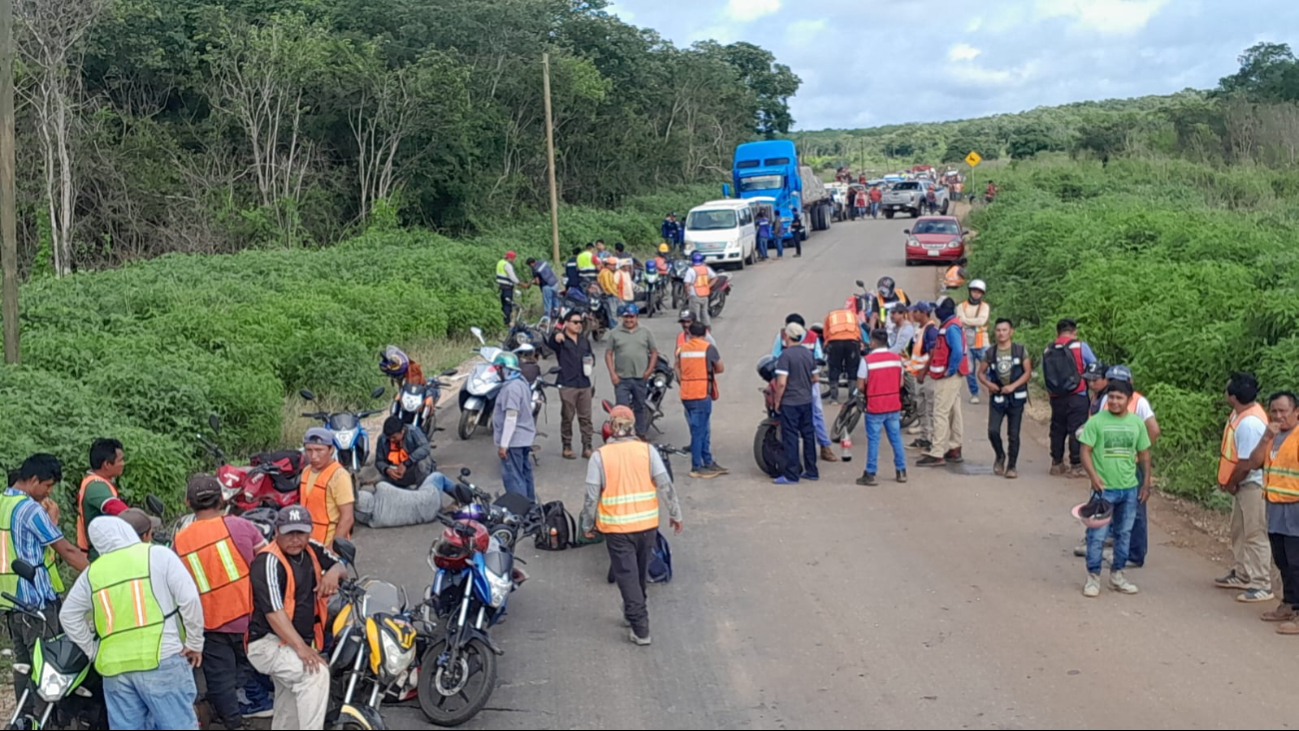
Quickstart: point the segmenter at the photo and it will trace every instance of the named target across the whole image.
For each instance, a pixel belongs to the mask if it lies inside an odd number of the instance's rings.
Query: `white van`
[[[736,264],[742,269],[747,264],[753,263],[756,249],[756,229],[753,199],[724,199],[707,202],[691,209],[685,218],[684,237],[686,253],[701,252],[709,264]]]

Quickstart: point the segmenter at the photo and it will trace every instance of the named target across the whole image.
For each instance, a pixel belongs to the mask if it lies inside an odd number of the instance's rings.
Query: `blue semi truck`
[[[806,230],[817,231],[829,229],[833,215],[833,204],[828,191],[809,166],[799,166],[795,144],[788,140],[769,140],[741,144],[735,150],[732,170],[735,194],[744,199],[766,197],[773,198],[775,208],[781,220],[785,238],[790,239],[790,224],[795,213],[800,214]]]

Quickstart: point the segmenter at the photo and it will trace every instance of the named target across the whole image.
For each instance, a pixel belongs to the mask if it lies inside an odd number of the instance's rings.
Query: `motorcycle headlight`
[[[516,341],[518,345],[530,344],[532,342],[532,338],[530,334],[526,332],[520,332],[516,334]]]
[[[382,659],[381,664],[381,669],[386,681],[390,682],[410,667],[414,659],[415,651],[414,642],[408,647],[404,647],[387,632],[380,632],[380,643]]]
[[[512,577],[508,576],[498,576],[490,571],[486,571],[491,589],[491,596],[490,605],[494,608],[498,608],[504,605],[505,601],[513,587]]]
[[[667,383],[665,377],[661,375],[657,375],[654,380],[654,386],[657,388],[666,388]]]
[[[337,444],[343,449],[350,449],[354,444],[358,435],[358,429],[353,429],[343,430],[335,432],[335,439]]]
[[[41,675],[38,682],[37,693],[42,700],[48,703],[55,703],[66,695],[75,677],[58,672],[51,663],[46,663],[43,667]]]
[[[418,410],[422,407],[423,398],[422,394],[414,393],[403,393],[401,397],[401,407],[403,411],[413,412]]]

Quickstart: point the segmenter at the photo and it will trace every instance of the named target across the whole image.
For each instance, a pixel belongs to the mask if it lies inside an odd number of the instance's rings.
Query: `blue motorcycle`
[[[361,420],[377,414],[384,413],[386,409],[380,408],[364,411],[347,411],[330,413],[326,411],[301,413],[303,417],[320,420],[332,433],[338,461],[354,475],[367,464],[370,454],[370,438]],[[316,398],[313,392],[303,388],[299,393],[304,400],[311,402]],[[373,390],[370,397],[375,400],[380,399],[386,391],[381,385]]]

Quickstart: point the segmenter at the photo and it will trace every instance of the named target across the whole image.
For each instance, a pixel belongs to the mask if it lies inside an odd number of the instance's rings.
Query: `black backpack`
[[[1063,344],[1057,343],[1051,345],[1043,354],[1042,370],[1047,391],[1053,396],[1064,396],[1076,392],[1081,384],[1081,377],[1075,357],[1070,347],[1077,340],[1071,340]]]
[[[578,532],[576,523],[572,515],[567,510],[561,500],[545,503],[542,509],[543,515],[541,531],[535,538],[535,547],[540,550],[556,551],[565,550],[575,545],[573,541]]]

